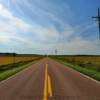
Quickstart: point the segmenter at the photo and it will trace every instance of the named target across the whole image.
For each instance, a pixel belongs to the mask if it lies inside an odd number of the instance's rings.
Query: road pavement
[[[100,84],[98,81],[98,83],[90,79],[85,77],[78,72],[59,63],[52,59],[48,58],[44,58],[26,69],[16,74],[5,80],[1,82],[0,83],[0,100],[100,100]]]

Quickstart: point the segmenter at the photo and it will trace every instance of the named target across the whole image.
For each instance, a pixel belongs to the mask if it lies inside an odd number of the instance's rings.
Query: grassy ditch
[[[82,73],[95,79],[96,80],[100,81],[100,72],[96,71],[98,70],[87,68],[89,67],[84,67],[71,63],[68,62],[64,60],[60,59],[55,59],[66,66],[74,69],[80,72],[81,73]]]
[[[25,63],[27,62],[23,63],[16,64],[16,66],[9,68],[8,68],[5,70],[0,70],[0,81],[1,81],[11,76],[24,69],[30,66],[36,62],[38,60],[35,60],[30,62]]]

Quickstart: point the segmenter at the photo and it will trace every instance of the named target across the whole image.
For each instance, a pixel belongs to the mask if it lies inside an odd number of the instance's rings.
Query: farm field
[[[22,54],[24,55],[20,54],[15,56],[11,55],[1,55],[0,58],[0,66],[5,65],[16,63],[22,62],[31,61],[39,58],[39,56],[27,55],[26,55]]]
[[[64,58],[71,61],[74,59],[77,61],[84,62],[88,62],[86,61],[91,62],[93,62],[100,63],[100,56],[93,56],[89,55],[91,56],[87,55],[81,55],[83,56],[79,55],[75,55],[77,56],[71,55],[72,56],[68,55],[69,56],[65,55],[67,56],[54,56],[60,58]]]
[[[9,56],[11,57],[5,56],[1,56],[0,59],[0,65],[5,65],[12,64],[14,61],[16,63],[21,62],[30,61],[36,59],[38,57],[30,57],[26,56],[28,57],[22,56],[23,57],[17,56],[19,57],[15,57]]]
[[[37,61],[43,57],[39,55],[22,54],[4,54],[2,55],[1,53],[0,58],[0,81],[1,81],[13,75],[14,74],[15,74],[20,71],[30,66]]]
[[[77,56],[55,56],[55,58],[64,60],[68,62],[70,62],[74,64],[86,67],[97,68],[100,66],[100,56],[96,56],[92,55],[94,56],[90,55],[81,55],[83,56],[79,55],[75,55]]]
[[[82,55],[77,56],[73,55],[75,56],[70,55],[72,56],[66,56],[62,55],[64,56],[52,56],[53,59],[55,59],[68,67],[72,68],[80,72],[93,78],[99,81],[100,81],[100,56],[95,56],[93,55],[94,56],[89,55],[91,56],[87,55],[82,56],[84,55],[80,56]]]

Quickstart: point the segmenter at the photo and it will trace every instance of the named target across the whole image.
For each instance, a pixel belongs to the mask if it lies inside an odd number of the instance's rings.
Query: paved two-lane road
[[[92,80],[85,77],[78,72],[77,72],[72,69],[68,68],[61,64],[49,58],[45,58],[34,64],[28,68],[20,72],[6,80],[0,83],[0,100],[100,100],[100,84]]]

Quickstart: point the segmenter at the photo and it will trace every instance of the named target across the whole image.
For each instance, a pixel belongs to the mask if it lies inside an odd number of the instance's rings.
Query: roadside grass
[[[0,72],[0,81],[1,81],[17,73],[18,72],[23,70],[24,69],[29,67],[37,61],[35,59],[35,61],[22,65],[20,65],[16,67],[3,71]]]
[[[74,69],[80,72],[81,73],[82,73],[95,79],[96,80],[100,81],[100,72],[96,71],[95,69],[91,69],[77,65],[70,63],[68,63],[68,62],[64,60],[61,60],[55,59],[66,66]]]

